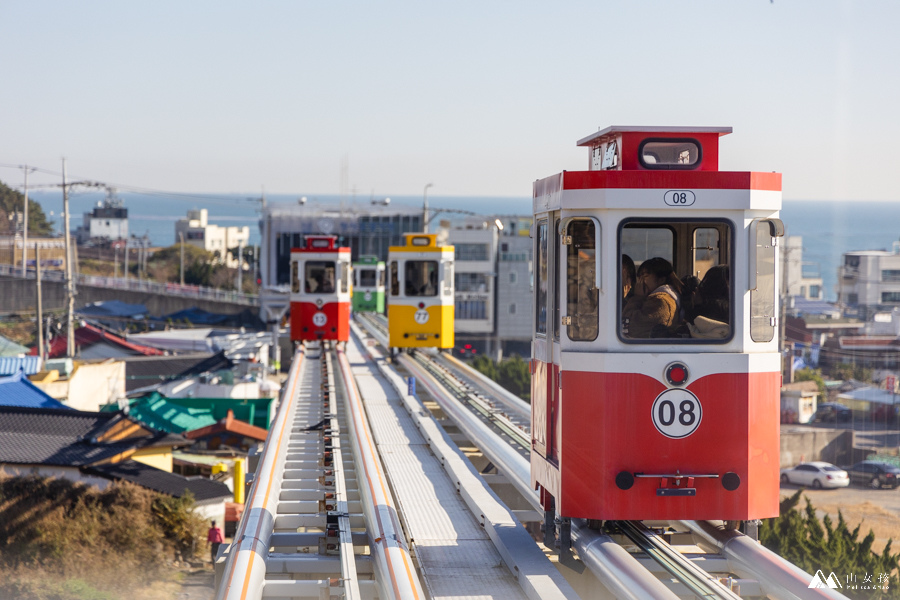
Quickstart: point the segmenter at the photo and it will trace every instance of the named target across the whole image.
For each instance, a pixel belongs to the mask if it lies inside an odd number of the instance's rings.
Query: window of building
[[[859,301],[858,300],[858,294],[854,293],[849,293],[847,296],[847,302],[848,304],[853,306],[858,305]]]
[[[516,310],[517,308],[515,303],[511,303],[508,308],[508,312],[511,316],[512,315],[516,314]]]
[[[393,296],[399,296],[400,292],[400,288],[398,270],[398,262],[393,260],[390,264],[390,269],[391,289],[390,294]]]
[[[900,282],[900,270],[882,270],[881,273],[882,278],[882,282]]]
[[[517,282],[517,273],[513,271],[509,273],[509,283],[512,284],[516,284]]]
[[[412,260],[407,260],[405,263],[404,276],[404,292],[406,297],[433,296],[438,296],[438,261]]]
[[[481,243],[462,243],[454,245],[455,251],[455,257],[457,261],[487,261],[489,253],[489,245]]]
[[[457,300],[455,303],[455,318],[458,320],[484,320],[487,318],[486,313],[486,301],[482,300]]]
[[[730,221],[709,219],[659,221],[635,219],[623,223],[619,231],[619,259],[615,264],[623,265],[633,262],[635,269],[635,281],[626,296],[623,277],[624,267],[618,269],[620,297],[620,336],[623,341],[650,343],[655,339],[688,343],[725,343],[733,337],[733,317],[734,291],[733,272],[728,263],[733,236],[733,226]],[[588,299],[579,297],[580,302]]]
[[[459,292],[489,292],[489,278],[487,274],[481,273],[456,273],[456,290]]]
[[[547,335],[547,321],[549,274],[549,253],[548,224],[547,220],[543,220],[538,223],[536,230],[537,256],[535,300],[535,329],[538,334]]]
[[[900,303],[900,292],[895,291],[891,292],[882,292],[881,297],[881,302],[885,304],[892,303]]]
[[[817,285],[810,285],[809,290],[809,296],[813,299],[817,299],[821,297],[821,286]]]
[[[569,223],[566,232],[568,244],[566,245],[567,297],[567,336],[574,341],[591,341],[597,338],[599,328],[598,297],[599,291],[596,286],[596,230],[594,221],[589,219],[579,219]]]
[[[335,261],[307,261],[305,264],[305,292],[311,294],[329,294],[335,292]]]

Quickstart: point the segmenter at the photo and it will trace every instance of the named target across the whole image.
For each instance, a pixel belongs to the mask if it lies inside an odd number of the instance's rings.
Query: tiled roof
[[[224,351],[216,354],[199,354],[175,356],[136,356],[124,358],[126,370],[126,393],[136,389],[157,385],[166,381],[185,378],[206,372],[212,372],[224,369],[230,369],[234,364],[224,356]]]
[[[0,406],[23,407],[71,410],[70,408],[51,397],[29,381],[23,372],[20,371],[12,376],[0,378]]]
[[[83,472],[115,480],[125,480],[141,486],[150,489],[176,497],[182,497],[188,490],[196,501],[202,501],[223,498],[230,498],[233,494],[224,483],[201,477],[188,478],[161,470],[151,466],[132,460],[81,468]]]
[[[161,432],[153,432],[148,436],[132,437],[118,441],[101,441],[105,431],[125,420],[132,424],[122,413],[76,411],[69,409],[52,409],[0,406],[0,463],[33,464],[68,466],[84,466],[110,459],[122,453],[139,448],[163,444],[170,445],[178,439]]]
[[[0,356],[17,356],[24,353],[26,353],[30,350],[26,347],[16,343],[9,339],[3,336],[0,336]]]
[[[151,395],[132,400],[128,409],[128,415],[132,418],[156,429],[173,433],[181,433],[204,427],[213,424],[216,420],[212,415],[211,408],[203,409],[184,407],[170,401],[166,398],[156,393]]]

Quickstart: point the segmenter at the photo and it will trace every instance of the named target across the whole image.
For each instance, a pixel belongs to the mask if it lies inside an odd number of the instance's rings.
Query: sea
[[[825,300],[834,301],[837,297],[838,270],[845,252],[867,250],[893,250],[895,242],[900,243],[900,202],[784,200],[781,215],[788,235],[802,237],[804,273],[808,277],[822,277]],[[118,195],[129,212],[129,230],[131,234],[148,237],[154,246],[168,246],[175,243],[174,223],[185,216],[188,209],[207,208],[210,223],[222,226],[250,226],[250,245],[259,244],[260,234],[258,225],[261,203],[259,197],[235,194],[160,194],[122,193]],[[428,198],[431,210],[450,209],[486,215],[529,215],[531,210],[531,199],[527,197],[461,197],[436,196]],[[83,192],[70,194],[70,222],[73,229],[82,223],[82,217],[106,197],[103,193]],[[58,231],[62,231],[62,198],[60,192],[35,191],[29,194],[30,199],[39,203]],[[305,196],[309,207],[333,207],[369,204],[372,198],[309,194]],[[273,194],[266,197],[267,204],[296,204],[300,195]],[[391,196],[392,204],[422,207],[422,196]],[[441,214],[440,219],[460,220],[466,215],[454,212]]]

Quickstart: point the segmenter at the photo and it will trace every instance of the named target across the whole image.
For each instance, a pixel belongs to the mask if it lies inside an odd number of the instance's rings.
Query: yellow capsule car
[[[454,246],[438,246],[436,234],[408,233],[405,237],[405,246],[390,246],[388,257],[389,284],[388,297],[389,343],[392,348],[410,348],[425,347],[452,348],[454,344]]]

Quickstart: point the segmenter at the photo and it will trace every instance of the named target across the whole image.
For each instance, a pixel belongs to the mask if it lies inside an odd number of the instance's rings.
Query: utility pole
[[[42,307],[41,268],[39,252],[39,248],[36,244],[35,251],[36,273],[36,303],[37,313],[36,317],[37,325],[37,353],[39,357],[43,357],[43,320]]]
[[[180,243],[180,282],[181,286],[184,286],[184,236],[183,232],[179,231]]]
[[[125,245],[124,271],[123,275],[126,282],[128,278],[128,273],[129,251],[129,238],[126,238]]]
[[[66,260],[65,261],[65,268],[67,303],[67,357],[74,357],[75,352],[74,329],[74,301],[75,292],[71,260],[72,256],[71,245],[68,189],[66,181],[66,162],[63,158],[62,171],[62,177],[64,221],[64,233]]]
[[[238,257],[238,272],[237,283],[238,293],[242,293],[242,286],[243,246],[243,240],[240,240],[238,250],[239,250]]]
[[[27,271],[27,252],[28,230],[28,175],[30,171],[35,171],[37,168],[30,168],[26,165],[21,167],[24,172],[24,211],[23,234],[22,277],[26,277]]]

